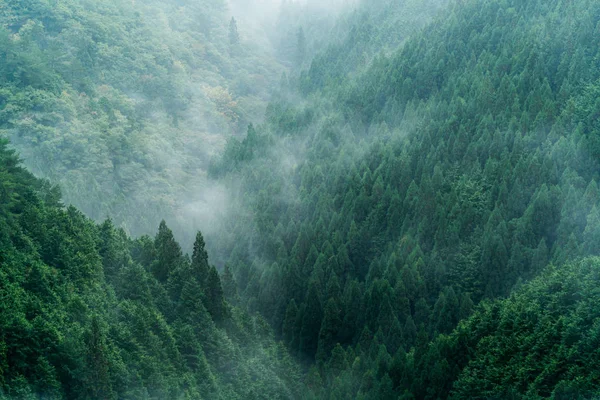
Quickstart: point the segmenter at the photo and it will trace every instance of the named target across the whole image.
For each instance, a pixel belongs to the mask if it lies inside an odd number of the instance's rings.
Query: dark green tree
[[[86,335],[86,371],[85,384],[87,393],[86,398],[107,400],[116,399],[115,393],[113,391],[111,381],[109,359],[105,336],[102,330],[99,318],[95,314],[92,318],[90,327]]]
[[[304,311],[300,332],[299,343],[300,352],[311,358],[315,356],[318,346],[318,339],[323,317],[323,309],[321,304],[320,295],[315,282],[311,280],[306,296],[306,307]]]
[[[330,358],[331,352],[337,343],[338,341],[338,333],[341,328],[342,322],[341,318],[339,301],[333,298],[330,298],[325,305],[323,318],[318,337],[318,343],[316,355],[317,361],[325,362]]]
[[[205,242],[203,236],[201,232],[197,232],[195,241],[193,246],[193,250],[191,264],[191,270],[193,277],[197,279],[203,289],[205,289],[207,284],[210,268],[208,260],[208,255],[205,248]]]
[[[175,240],[172,231],[167,226],[164,220],[160,224],[159,229],[154,242],[158,257],[151,267],[153,273],[159,282],[166,283],[172,271],[173,271],[179,266],[183,259],[181,249],[179,245]]]

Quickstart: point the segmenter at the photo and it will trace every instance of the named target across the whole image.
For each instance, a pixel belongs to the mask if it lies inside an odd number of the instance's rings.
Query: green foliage
[[[10,138],[32,172],[61,186],[67,203],[73,203],[94,220],[103,220],[109,214],[116,225],[136,234],[149,234],[162,219],[169,220],[177,234],[190,224],[178,211],[205,183],[206,170],[210,159],[223,148],[228,138],[244,134],[244,129],[256,116],[263,113],[270,93],[283,69],[269,54],[270,50],[253,31],[240,47],[239,33],[233,19],[232,46],[228,41],[228,8],[223,0],[167,1],[66,0],[56,3],[44,1],[19,1],[3,3],[0,9],[0,135]]]
[[[97,226],[72,207],[66,209],[56,201],[55,192],[47,183],[36,179],[21,167],[13,151],[2,140],[0,148],[0,233],[0,397],[14,399],[245,399],[252,393],[263,399],[301,397],[302,389],[298,368],[261,319],[229,305],[224,299],[221,278],[214,266],[209,267],[202,234],[198,233],[192,262],[183,254],[166,224],[161,223],[155,242],[146,237],[133,241],[109,221]]]
[[[592,398],[598,395],[598,372],[593,361],[596,350],[598,303],[598,278],[600,270],[600,258],[590,258],[559,267],[550,266],[540,276],[505,300],[481,307],[473,316],[460,325],[456,331],[447,338],[437,340],[431,346],[440,348],[440,355],[452,363],[458,361],[455,371],[460,371],[449,398],[464,399],[476,397],[505,398],[510,394],[515,398]],[[464,359],[457,360],[452,357],[462,351]]]
[[[237,279],[242,303],[262,313],[282,336],[287,346],[310,366],[309,383],[315,397],[384,398],[446,399],[465,378],[463,398],[528,398],[575,395],[587,398],[594,378],[594,368],[565,376],[563,369],[545,378],[545,389],[538,391],[535,374],[526,374],[527,347],[522,347],[514,365],[494,364],[493,351],[481,357],[481,366],[491,363],[471,387],[466,366],[476,347],[453,347],[458,325],[486,304],[510,295],[544,271],[549,263],[562,266],[582,257],[598,255],[599,161],[594,149],[598,132],[595,94],[600,77],[596,62],[600,56],[594,41],[600,9],[594,2],[530,1],[458,1],[442,12],[437,20],[409,38],[394,41],[390,25],[415,5],[411,2],[372,2],[362,5],[344,21],[346,27],[329,47],[315,56],[308,70],[288,79],[268,109],[265,124],[252,129],[253,140],[232,145],[216,163],[214,176],[231,183],[240,196],[226,227],[233,235],[221,235],[220,252]],[[353,355],[342,372],[329,367],[334,356],[342,366],[338,346]],[[503,370],[524,371],[517,385],[501,379]],[[503,343],[503,328],[491,327],[496,342]],[[537,321],[549,317],[543,307],[534,313]],[[538,360],[540,368],[551,367],[552,359]],[[405,36],[422,25],[405,26]],[[386,56],[376,52],[400,47]],[[278,296],[264,296],[278,286]]]
[[[208,173],[229,195],[224,214],[208,239],[215,264],[226,265],[223,276],[209,262],[204,235],[197,233],[191,260],[183,252],[164,220],[154,240],[146,235],[134,241],[108,221],[97,227],[74,208],[62,209],[56,190],[26,174],[4,142],[0,142],[0,293],[11,300],[0,304],[0,386],[7,396],[26,398],[317,398],[344,399],[593,398],[598,396],[597,340],[600,222],[599,28],[600,6],[592,0],[380,1],[363,1],[334,24],[331,17],[314,19],[318,6],[285,2],[277,26],[279,60],[294,67],[277,86],[272,78],[280,69],[251,51],[251,40],[241,40],[237,20],[226,18],[222,2],[134,3],[71,1],[62,7],[20,2],[0,7],[0,128],[11,136],[33,170],[54,179],[95,219],[108,212],[119,222],[138,219],[143,227],[160,213],[176,211]],[[205,132],[247,130],[244,138],[231,138],[209,167],[197,158],[202,149],[188,111],[197,106],[207,111]],[[248,112],[261,108],[266,95],[260,82],[268,77],[278,88],[260,126],[249,123]],[[187,90],[202,82],[201,97]],[[289,354],[303,363],[303,376]]]

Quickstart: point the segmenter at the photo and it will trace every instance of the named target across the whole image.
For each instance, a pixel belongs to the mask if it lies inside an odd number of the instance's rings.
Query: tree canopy
[[[600,237],[600,68],[600,4],[591,0],[358,1],[344,7],[334,2],[284,2],[268,36],[268,52],[239,12],[219,1],[129,2],[70,0],[56,8],[45,2],[14,2],[0,7],[0,128],[32,172],[50,180],[39,180],[25,170],[5,140],[0,147],[0,398],[213,399],[591,399],[600,396],[597,350]]]

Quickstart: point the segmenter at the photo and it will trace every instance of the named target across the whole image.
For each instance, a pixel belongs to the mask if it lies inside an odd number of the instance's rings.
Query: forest
[[[359,400],[518,399],[593,400],[600,396],[600,3],[594,0],[166,0],[10,0],[0,3],[0,400],[85,399],[292,399]]]

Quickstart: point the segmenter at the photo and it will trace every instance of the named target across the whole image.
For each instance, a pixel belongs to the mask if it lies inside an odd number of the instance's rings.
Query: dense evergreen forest
[[[209,399],[298,398],[303,387],[300,371],[283,344],[275,340],[273,332],[264,319],[257,315],[251,315],[223,297],[235,293],[235,283],[231,273],[220,274],[209,264],[202,233],[197,234],[191,258],[183,254],[170,229],[162,222],[155,237],[131,240],[109,220],[97,225],[73,207],[64,207],[60,201],[60,193],[47,182],[38,180],[20,166],[14,152],[7,149],[6,142],[0,142],[0,294],[0,399]]]
[[[255,2],[206,0],[153,1],[15,0],[0,4],[0,133],[8,139],[0,142],[0,399],[592,399],[600,397],[600,47],[600,3],[593,0],[400,0]]]

